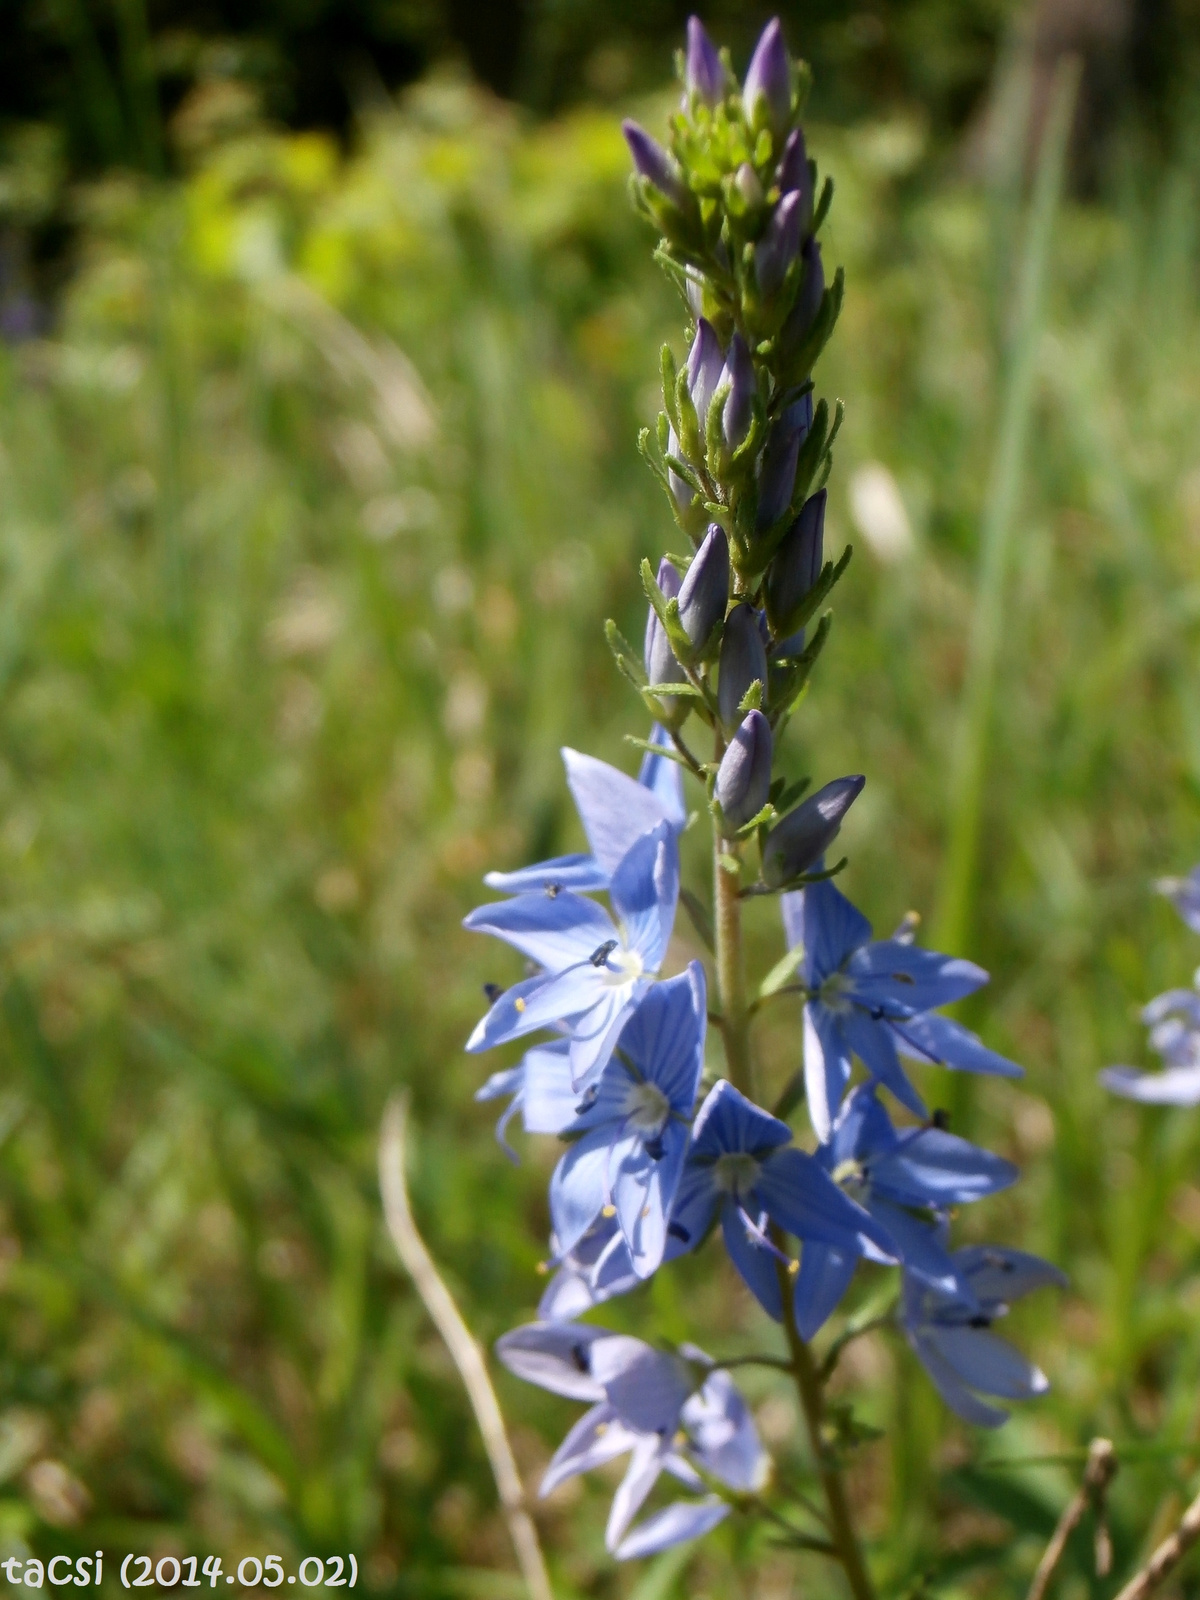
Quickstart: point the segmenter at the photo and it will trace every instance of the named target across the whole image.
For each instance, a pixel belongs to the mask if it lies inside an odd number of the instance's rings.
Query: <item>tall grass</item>
[[[8,351],[0,368],[0,1030],[7,1069],[0,1106],[0,1539],[38,1549],[357,1553],[371,1591],[417,1596],[515,1594],[485,1462],[445,1356],[387,1250],[373,1182],[376,1121],[393,1086],[412,1086],[417,1220],[484,1342],[535,1304],[549,1150],[533,1146],[514,1176],[471,1097],[481,1072],[460,1050],[486,981],[516,974],[457,927],[486,870],[574,844],[556,747],[566,741],[632,765],[619,735],[629,710],[600,633],[609,614],[633,637],[642,621],[633,558],[672,546],[665,508],[635,456],[636,427],[651,416],[656,343],[679,319],[624,203],[624,155],[607,114],[529,130],[460,85],[441,82],[371,123],[349,159],[322,138],[249,127],[218,137],[222,105],[193,106],[194,170],[175,187],[113,179],[80,195],[81,261],[53,337]],[[892,1592],[1018,1594],[1093,1431],[1109,1430],[1127,1459],[1112,1501],[1118,1568],[1148,1539],[1195,1462],[1200,1129],[1192,1118],[1112,1105],[1095,1086],[1097,1067],[1143,1050],[1134,1007],[1190,970],[1196,951],[1147,883],[1200,851],[1200,457],[1194,169],[1184,159],[1166,173],[1136,171],[1112,204],[1064,207],[1050,253],[1023,492],[1017,505],[966,948],[995,978],[966,1020],[1030,1069],[1024,1086],[985,1088],[962,1117],[1027,1169],[1020,1190],[961,1220],[961,1233],[1039,1248],[1068,1267],[1073,1290],[1013,1318],[1056,1386],[993,1439],[933,1421],[906,1351],[873,1337],[852,1357],[880,1376],[880,1424],[925,1406],[919,1449],[864,1445],[854,1480]],[[790,736],[796,771],[869,775],[848,833],[850,890],[884,930],[911,907],[932,912],[946,847],[951,759],[972,624],[980,522],[1003,399],[992,356],[992,236],[987,196],[922,162],[920,128],[896,122],[813,136],[840,189],[829,254],[848,266],[848,308],[821,382],[848,402],[828,535],[857,544],[822,671]],[[560,1596],[824,1594],[822,1568],[726,1535],[639,1572],[612,1572],[602,1549],[602,1484],[548,1502],[545,1537]],[[708,1258],[655,1280],[656,1312],[667,1329],[724,1349],[774,1334]],[[897,476],[915,541],[884,561],[851,526],[847,482],[872,461]],[[561,1404],[501,1383],[530,1481],[563,1429]],[[782,1006],[762,1021],[763,1058],[782,1084],[799,1059],[799,1019]],[[790,1401],[765,1377],[753,1397],[772,1443],[789,1437]],[[1094,1589],[1083,1544],[1068,1555],[1069,1583]],[[637,1300],[613,1307],[612,1321],[639,1328]],[[768,909],[751,935],[779,941]]]

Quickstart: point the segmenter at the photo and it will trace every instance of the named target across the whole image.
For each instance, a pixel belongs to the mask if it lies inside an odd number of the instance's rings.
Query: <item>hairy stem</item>
[[[852,1522],[840,1468],[831,1455],[824,1433],[824,1397],[817,1365],[796,1324],[793,1299],[794,1282],[786,1266],[780,1261],[777,1266],[783,1308],[783,1318],[791,1359],[791,1367],[828,1508],[828,1527],[834,1556],[841,1564],[855,1600],[875,1600],[872,1586]]]
[[[718,830],[714,829],[714,925],[717,983],[722,1015],[722,1031],[729,1080],[746,1095],[752,1097],[753,1087],[749,1032],[750,1017],[746,999],[745,971],[741,923],[740,872],[728,870],[721,858],[733,855],[739,846],[721,838]]]

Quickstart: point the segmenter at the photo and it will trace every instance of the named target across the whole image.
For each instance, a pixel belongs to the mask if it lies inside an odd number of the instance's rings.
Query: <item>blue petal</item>
[[[606,986],[603,976],[593,969],[596,993],[589,1009],[574,1019],[569,1042],[571,1079],[574,1088],[580,1093],[597,1081],[607,1065],[623,1029],[652,983],[648,978],[615,987]]]
[[[812,1339],[839,1304],[850,1285],[859,1261],[859,1252],[831,1246],[815,1240],[808,1240],[803,1245],[800,1268],[795,1287],[794,1302],[797,1325],[802,1337],[807,1341]]]
[[[848,1198],[813,1157],[796,1148],[776,1151],[764,1162],[754,1190],[773,1220],[787,1232],[801,1239],[813,1239],[855,1251],[860,1234],[869,1238],[885,1253],[891,1250],[890,1236],[871,1214]]]
[[[852,1007],[840,1018],[842,1037],[860,1058],[874,1079],[888,1089],[905,1107],[924,1120],[928,1114],[920,1096],[908,1079],[901,1066],[894,1042],[886,1024],[875,1019],[857,1007]]]
[[[473,1032],[466,1045],[468,1052],[479,1052],[579,1015],[595,1005],[597,994],[604,986],[600,975],[590,962],[585,962],[553,977],[540,976],[522,981],[501,995]]]
[[[615,1217],[601,1220],[572,1250],[564,1255],[560,1268],[549,1284],[538,1307],[538,1316],[541,1321],[568,1320],[607,1300],[636,1288],[641,1281],[634,1272],[628,1250]]]
[[[552,1322],[535,1322],[510,1331],[496,1340],[495,1351],[503,1365],[519,1377],[564,1397],[592,1401],[604,1399],[604,1386],[590,1372],[590,1353],[597,1341],[613,1337],[607,1330],[589,1325]]]
[[[493,1073],[475,1095],[476,1101],[484,1102],[507,1095],[513,1095],[512,1100],[502,1113],[496,1125],[495,1136],[504,1151],[515,1162],[519,1161],[517,1155],[507,1139],[507,1128],[512,1119],[522,1107],[525,1096],[525,1064],[523,1060],[517,1066]]]
[[[777,1321],[782,1321],[782,1301],[777,1266],[777,1257],[749,1236],[737,1207],[732,1200],[727,1200],[721,1210],[722,1233],[727,1250],[735,1268],[768,1315]]]
[[[650,1276],[662,1262],[667,1242],[667,1224],[685,1159],[689,1137],[687,1128],[672,1121],[661,1133],[661,1156],[653,1160],[640,1138],[633,1141],[634,1147],[623,1160],[614,1185],[613,1196],[622,1230],[636,1271],[641,1279]]]
[[[592,855],[571,854],[551,859],[510,872],[488,872],[483,880],[487,887],[510,894],[570,890],[578,893],[599,891],[608,888],[608,878]]]
[[[726,1080],[719,1080],[710,1091],[696,1116],[692,1131],[694,1156],[711,1159],[725,1153],[744,1152],[760,1156],[791,1141],[792,1133],[787,1124],[761,1110]]]
[[[668,807],[655,789],[644,785],[604,762],[568,748],[562,750],[569,785],[593,854],[602,870],[611,881],[621,861],[639,837],[670,818]]]
[[[941,1240],[939,1230],[889,1202],[873,1196],[867,1204],[872,1216],[891,1239],[906,1272],[949,1295],[959,1286],[959,1277],[952,1259]]]
[[[689,1436],[691,1453],[703,1468],[735,1491],[750,1493],[762,1488],[770,1471],[770,1460],[760,1441],[750,1409],[728,1372],[717,1370],[710,1373],[699,1391],[691,1396],[683,1407],[680,1420]]]
[[[993,1313],[1020,1297],[1041,1287],[1066,1287],[1066,1276],[1054,1265],[1030,1253],[988,1245],[976,1245],[955,1250],[952,1257],[955,1267],[973,1294],[986,1309]]]
[[[591,1367],[594,1377],[604,1386],[606,1397],[626,1424],[637,1431],[660,1436],[669,1442],[678,1428],[681,1409],[695,1385],[691,1370],[679,1357],[657,1349],[632,1336],[610,1335],[591,1348]]]
[[[1200,1103],[1200,1065],[1170,1067],[1158,1072],[1142,1074],[1132,1067],[1123,1066],[1105,1069],[1099,1074],[1101,1082],[1111,1091],[1126,1098],[1149,1104],[1166,1104],[1189,1106]]]
[[[613,938],[615,930],[608,914],[594,902],[567,890],[558,895],[528,894],[478,907],[464,919],[464,928],[491,934],[504,940],[553,975],[576,963],[588,961],[597,948]]]
[[[1024,1075],[1021,1067],[983,1045],[976,1035],[950,1019],[932,1015],[918,1015],[907,1019],[888,1022],[888,1027],[899,1050],[911,1058],[954,1069],[996,1076],[1019,1077]]]
[[[614,872],[610,888],[610,899],[624,929],[626,945],[639,955],[648,971],[656,972],[661,964],[672,932],[679,889],[679,864],[677,834],[664,822],[635,842]]]
[[[871,924],[829,881],[823,881],[783,896],[783,916],[789,947],[800,945],[804,948],[804,975],[809,987],[816,988],[843,965],[853,952],[870,941],[872,932]]]
[[[873,1192],[905,1206],[946,1206],[967,1203],[999,1191],[1016,1182],[1019,1169],[1001,1157],[940,1129],[928,1127],[905,1133],[890,1152],[873,1155],[870,1162],[870,1181]]]
[[[713,1529],[729,1515],[731,1506],[714,1495],[698,1501],[678,1501],[647,1519],[620,1541],[613,1553],[616,1559],[621,1561],[650,1556],[676,1545],[701,1537]]]
[[[611,1171],[612,1133],[607,1126],[592,1131],[570,1147],[557,1164],[549,1185],[549,1201],[554,1230],[563,1251],[570,1251],[589,1229],[607,1202]]]
[[[647,752],[643,758],[638,777],[638,783],[651,791],[662,806],[663,818],[681,830],[688,819],[683,796],[682,770],[677,761],[669,757]],[[666,731],[657,723],[652,726],[650,743],[663,749],[674,749],[673,741]]]
[[[1155,885],[1157,890],[1171,900],[1180,916],[1193,931],[1200,932],[1200,867],[1196,867],[1185,878],[1162,878]]]
[[[575,1119],[580,1097],[571,1088],[569,1064],[569,1047],[566,1040],[536,1046],[527,1051],[520,1068],[524,1075],[523,1104],[525,1130],[530,1133],[555,1134],[563,1132]]]
[[[605,1539],[608,1550],[613,1553],[621,1544],[630,1524],[654,1486],[665,1464],[667,1448],[659,1438],[652,1436],[639,1438],[634,1450],[625,1476],[614,1497],[606,1527]]]
[[[988,981],[988,974],[973,963],[892,939],[873,943],[856,951],[845,966],[855,995],[869,1007],[897,1007],[901,1015],[924,1011],[952,1003],[972,993]]]
[[[928,1329],[905,1329],[908,1340],[945,1403],[958,1415],[968,1422],[985,1427],[998,1427],[1007,1420],[1008,1413],[999,1408],[990,1406],[977,1398],[962,1382],[957,1373],[941,1353]]]
[[[929,1330],[929,1337],[958,1377],[973,1389],[1008,1400],[1029,1399],[1046,1392],[1050,1386],[1044,1374],[1009,1343],[988,1330],[965,1326],[951,1327],[936,1325]]]
[[[805,1005],[803,1041],[805,1088],[810,1120],[818,1138],[823,1142],[829,1139],[837,1112],[851,1072],[850,1052],[839,1025],[840,1019],[819,1000]]]
[[[594,1406],[575,1423],[554,1454],[543,1477],[538,1494],[544,1498],[570,1478],[607,1462],[633,1449],[638,1442],[638,1435],[622,1424],[609,1404],[604,1402]]]
[[[706,1020],[706,997],[704,969],[694,960],[683,974],[653,986],[621,1034],[620,1049],[645,1080],[658,1086],[679,1116],[691,1116],[703,1067]]]
[[[673,1259],[694,1249],[706,1236],[711,1226],[718,1199],[710,1166],[688,1162],[681,1178],[668,1224],[668,1241],[664,1259]]]

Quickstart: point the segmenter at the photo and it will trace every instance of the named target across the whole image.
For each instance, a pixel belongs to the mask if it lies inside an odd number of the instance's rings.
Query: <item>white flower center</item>
[[[847,1013],[851,1008],[851,1003],[846,994],[849,984],[845,976],[840,970],[829,975],[821,985],[818,992],[820,1000],[827,1008],[836,1013]]]
[[[714,1164],[713,1181],[718,1190],[728,1193],[736,1197],[750,1190],[757,1180],[760,1172],[760,1163],[747,1152],[730,1152],[720,1156]]]
[[[606,986],[619,987],[633,982],[641,976],[645,970],[642,958],[636,951],[618,945],[610,951],[599,969]]]
[[[667,1122],[670,1112],[670,1103],[662,1091],[653,1083],[643,1082],[630,1085],[625,1095],[624,1110],[627,1121],[634,1130],[651,1136],[660,1132]]]

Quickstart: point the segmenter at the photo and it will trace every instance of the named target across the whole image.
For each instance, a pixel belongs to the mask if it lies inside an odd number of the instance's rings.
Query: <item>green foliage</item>
[[[55,337],[8,351],[0,369],[0,1135],[0,1540],[37,1550],[356,1551],[371,1591],[416,1596],[504,1593],[511,1562],[482,1453],[452,1372],[381,1231],[373,1172],[377,1114],[395,1083],[413,1086],[416,1216],[482,1342],[532,1311],[550,1150],[535,1143],[513,1175],[472,1097],[483,1070],[461,1052],[486,979],[511,980],[518,967],[458,929],[483,872],[577,846],[556,747],[566,741],[622,762],[629,698],[603,636],[640,640],[646,601],[632,574],[672,536],[635,440],[658,406],[646,360],[679,313],[624,205],[626,159],[613,118],[588,113],[530,131],[464,90],[431,84],[369,129],[352,159],[321,137],[251,131],[217,145],[177,188],[112,180],[79,194],[81,261]],[[1111,1433],[1125,1462],[1111,1499],[1117,1573],[1145,1546],[1156,1513],[1194,1471],[1200,1122],[1112,1103],[1095,1084],[1099,1066],[1143,1050],[1134,1007],[1192,970],[1196,944],[1147,885],[1200,857],[1200,522],[1196,174],[1183,166],[1139,182],[1119,205],[1068,208],[1052,253],[1033,431],[1002,642],[970,955],[996,974],[969,1021],[1030,1069],[1028,1083],[956,1095],[955,1125],[1022,1161],[1026,1180],[963,1224],[1048,1254],[1071,1272],[1072,1294],[1013,1317],[1055,1388],[993,1440],[950,1426],[902,1348],[878,1331],[845,1345],[838,1369],[879,1372],[880,1409],[853,1419],[851,1483],[888,1593],[1019,1595],[1094,1431]],[[946,821],[944,783],[970,620],[1010,251],[1001,200],[923,173],[915,130],[893,122],[811,137],[839,187],[828,252],[848,269],[839,337],[823,359],[823,387],[847,399],[827,537],[860,553],[838,595],[838,642],[782,747],[792,770],[869,776],[846,828],[849,890],[882,928],[935,903]],[[549,1502],[543,1524],[560,1595],[734,1594],[731,1562],[756,1569],[758,1592],[832,1593],[821,1558],[754,1543],[740,1527],[638,1572],[613,1572],[602,1551],[602,1482]],[[651,1288],[659,1325],[728,1353],[777,1337],[712,1256]],[[755,1017],[770,1095],[785,1094],[799,1061],[799,1014],[782,975]],[[523,1470],[533,1483],[565,1422],[562,1402],[501,1380]],[[740,1373],[773,1445],[796,1434],[783,1378]],[[774,907],[746,902],[760,971],[782,953]],[[1088,1585],[1084,1539],[1067,1555],[1068,1582]],[[803,1486],[811,1464],[783,1446],[784,1470]],[[617,1303],[611,1322],[636,1327],[637,1305]],[[681,923],[677,957],[702,953]]]

